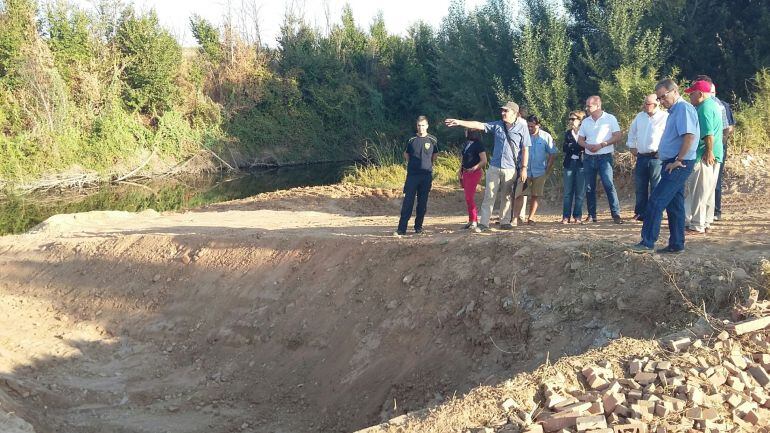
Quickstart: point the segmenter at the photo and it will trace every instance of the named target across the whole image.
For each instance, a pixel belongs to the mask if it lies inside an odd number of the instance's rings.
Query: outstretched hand
[[[459,122],[458,119],[445,119],[444,122],[445,126],[450,127],[452,127],[459,126]]]

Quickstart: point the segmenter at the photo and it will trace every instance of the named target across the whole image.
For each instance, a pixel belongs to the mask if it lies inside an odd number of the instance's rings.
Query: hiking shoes
[[[654,250],[652,249],[654,248],[648,247],[640,242],[640,243],[634,245],[628,248],[633,252],[642,254],[645,253],[650,253]]]

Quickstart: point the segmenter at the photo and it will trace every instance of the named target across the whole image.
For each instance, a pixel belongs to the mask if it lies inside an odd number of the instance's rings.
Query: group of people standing
[[[729,106],[716,98],[713,84],[708,76],[699,76],[685,92],[690,95],[690,104],[682,98],[677,84],[670,79],[659,81],[653,94],[645,96],[642,108],[630,125],[626,144],[636,159],[634,174],[636,197],[633,219],[643,222],[641,241],[631,249],[641,252],[652,250],[659,234],[663,211],[667,211],[671,235],[667,246],[659,252],[678,252],[683,250],[685,232],[698,235],[708,231],[712,222],[721,216],[721,179],[725,152],[723,139],[734,124]],[[458,179],[464,190],[468,213],[466,228],[478,232],[490,230],[490,218],[498,200],[500,229],[508,230],[521,223],[536,224],[534,219],[547,177],[551,173],[558,151],[550,134],[541,128],[540,119],[534,115],[524,117],[516,103],[508,102],[500,107],[500,120],[485,122],[447,118],[443,123],[449,127],[464,127],[466,136]],[[612,222],[621,225],[620,204],[613,178],[613,154],[623,135],[616,117],[602,109],[602,101],[598,95],[586,99],[585,111],[570,111],[562,141],[564,190],[562,224],[597,222],[597,175],[607,196]],[[432,166],[438,151],[437,140],[427,133],[427,119],[422,115],[417,122],[417,136],[409,140],[404,153],[407,164],[407,178],[404,188],[405,194],[397,234],[405,234],[416,196],[418,201],[414,230],[421,233],[432,176]],[[487,163],[484,197],[479,210],[475,204],[475,193]],[[494,144],[489,158],[481,140],[481,132],[492,135]],[[583,200],[587,203],[587,217],[583,219]],[[529,213],[525,212],[527,200],[530,204]]]

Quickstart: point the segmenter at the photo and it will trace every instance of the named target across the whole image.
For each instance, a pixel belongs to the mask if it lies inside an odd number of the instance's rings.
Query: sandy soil
[[[602,198],[598,224],[562,226],[553,196],[543,207],[537,225],[474,235],[462,230],[464,204],[459,190],[433,191],[424,236],[393,237],[401,197],[396,191],[339,186],[307,188],[268,194],[182,213],[93,212],[53,217],[29,233],[0,239],[0,432],[340,432],[356,430],[403,413],[439,404],[483,384],[494,384],[564,355],[578,354],[623,336],[650,338],[685,327],[693,321],[672,281],[695,303],[717,312],[743,287],[765,285],[759,266],[770,254],[770,216],[764,161],[751,160],[736,165],[725,201],[725,217],[708,236],[688,239],[687,253],[673,257],[630,254],[625,247],[638,241],[640,223],[612,224]]]

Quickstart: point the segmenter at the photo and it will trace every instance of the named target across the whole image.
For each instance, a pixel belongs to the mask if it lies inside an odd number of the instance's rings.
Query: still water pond
[[[349,164],[318,164],[312,165],[271,169],[264,169],[234,174],[212,174],[150,182],[143,185],[118,184],[83,190],[29,195],[21,197],[7,197],[0,199],[0,235],[21,233],[56,214],[83,212],[97,210],[112,210],[139,211],[151,208],[158,211],[181,210],[218,202],[248,197],[260,193],[297,187],[333,184],[339,182]]]

